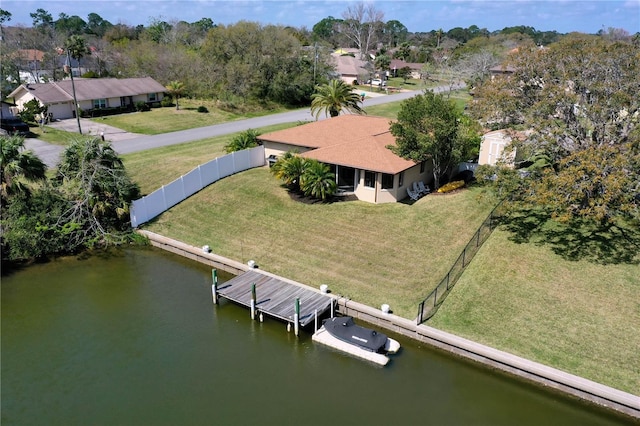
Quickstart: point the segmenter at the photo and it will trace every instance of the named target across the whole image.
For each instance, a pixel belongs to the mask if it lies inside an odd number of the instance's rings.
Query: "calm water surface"
[[[312,343],[309,332],[297,338],[281,323],[271,319],[262,323],[250,321],[248,310],[226,302],[214,307],[210,299],[211,269],[151,248],[82,260],[66,259],[31,267],[2,278],[1,371],[2,425],[414,425],[616,425],[627,419],[446,355],[400,337],[403,348],[388,367],[380,368]]]

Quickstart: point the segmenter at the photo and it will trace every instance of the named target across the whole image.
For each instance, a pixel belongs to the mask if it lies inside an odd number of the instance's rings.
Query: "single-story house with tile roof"
[[[331,56],[331,61],[334,66],[337,73],[342,81],[349,85],[352,85],[354,81],[366,80],[369,79],[370,75],[369,71],[364,67],[368,66],[366,62],[349,55],[344,55],[333,53]]]
[[[76,97],[79,109],[85,111],[118,107],[131,108],[139,101],[150,103],[160,102],[166,90],[165,87],[150,77],[120,79],[112,78],[90,79],[74,78]],[[73,118],[75,114],[73,103],[73,89],[71,79],[54,82],[33,84],[23,84],[7,96],[13,98],[18,108],[22,109],[25,103],[36,98],[41,104],[48,107],[48,112],[53,119],[62,119]]]
[[[385,203],[401,201],[408,196],[407,190],[416,181],[430,182],[432,178],[432,162],[415,163],[397,156],[387,146],[395,144],[395,137],[390,133],[389,118],[358,115],[342,115],[335,117],[265,134],[258,137],[265,149],[265,157],[279,156],[289,151],[298,151],[303,157],[315,159],[330,166],[335,175],[339,191],[354,194],[359,200],[375,203]]]
[[[405,67],[410,68],[411,72],[410,77],[414,79],[422,79],[422,69],[425,64],[423,63],[410,63],[400,59],[392,59],[389,66],[390,72],[393,76],[397,76],[397,71]]]

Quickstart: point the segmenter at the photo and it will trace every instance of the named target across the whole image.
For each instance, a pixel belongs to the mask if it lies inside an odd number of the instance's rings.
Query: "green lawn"
[[[265,167],[241,173],[216,182],[162,215],[144,228],[198,246],[209,245],[216,253],[245,262],[252,258],[264,269],[315,286],[327,283],[334,292],[373,306],[389,303],[396,314],[409,318],[416,317],[418,304],[440,280],[491,209],[492,203],[475,190],[449,195],[430,195],[412,205],[401,203],[377,205],[357,201],[328,204],[309,204],[294,200]],[[143,193],[149,193],[210,159],[223,154],[223,146],[230,136],[122,156],[126,167],[133,179],[140,184]]]
[[[492,207],[490,201],[478,197],[479,191],[465,191],[447,196],[437,195],[425,197],[413,205],[401,203],[378,205],[357,201],[310,204],[294,200],[265,167],[251,170],[220,180],[166,212],[144,228],[195,246],[209,245],[215,253],[244,262],[254,259],[261,268],[315,287],[327,283],[333,292],[372,306],[388,303],[396,314],[408,318],[416,318],[418,304],[431,290],[443,276]]]
[[[443,277],[492,207],[481,191],[474,189],[443,196],[430,195],[413,204],[374,205],[357,201],[328,204],[307,204],[293,199],[265,167],[234,175],[215,183],[143,227],[150,230],[197,246],[208,245],[217,253],[243,262],[253,259],[265,270],[314,286],[327,283],[333,292],[372,306],[388,303],[396,314],[413,319],[417,314],[417,305]],[[640,268],[636,265],[597,265],[586,262],[567,262],[543,246],[511,243],[506,233],[498,230],[487,241],[436,315],[427,324],[634,394],[640,394],[640,358],[636,354],[640,343]],[[223,147],[233,135],[123,156],[125,165],[144,193],[151,192],[204,162],[224,154]],[[367,108],[368,114],[394,117],[399,107],[398,103]],[[259,129],[264,133],[295,124]]]
[[[173,107],[154,108],[150,111],[116,115],[92,119],[95,121],[116,127],[130,132],[151,135],[207,126],[242,119],[285,111],[283,108],[250,112],[244,111],[239,111],[235,113],[221,110],[214,101],[179,99],[180,110]],[[205,106],[209,112],[205,113],[196,112],[199,106]]]
[[[395,119],[400,109],[402,101],[400,101],[389,103],[372,106],[367,106],[367,103],[365,99],[364,106],[365,112],[369,115],[387,117],[391,119]],[[450,97],[453,100],[460,110],[463,110],[465,105],[469,101],[470,97],[467,90],[461,90],[457,91],[451,92]]]
[[[78,133],[70,132],[53,128],[45,125],[44,130],[39,127],[32,127],[31,131],[34,135],[34,137],[43,141],[47,142],[51,144],[64,146],[68,145],[69,141],[73,139],[78,137]]]
[[[564,261],[547,247],[533,244],[517,244],[510,241],[508,233],[498,230],[485,243],[437,313],[427,324],[517,355],[635,394],[640,394],[640,266],[627,264],[613,265],[599,265],[583,261]]]
[[[237,133],[200,140],[188,143],[157,148],[150,151],[143,151],[122,156],[126,169],[132,177],[139,185],[143,194],[147,194],[172,181],[203,163],[226,154],[224,147]],[[298,123],[287,123],[256,129],[262,134],[295,126]]]

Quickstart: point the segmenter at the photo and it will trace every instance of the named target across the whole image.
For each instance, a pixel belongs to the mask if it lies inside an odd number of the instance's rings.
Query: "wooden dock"
[[[255,270],[251,270],[218,285],[218,295],[238,304],[251,308],[252,290],[253,283],[256,287],[256,300],[255,304],[257,311],[290,323],[294,322],[295,300],[299,298],[300,306],[299,325],[303,327],[315,321],[316,309],[319,316],[330,309],[334,299],[326,295],[308,288],[281,280]]]

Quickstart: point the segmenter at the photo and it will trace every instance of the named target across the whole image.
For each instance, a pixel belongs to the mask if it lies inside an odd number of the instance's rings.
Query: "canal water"
[[[387,367],[381,368],[312,343],[309,331],[297,338],[280,322],[268,319],[263,323],[250,320],[248,310],[226,302],[214,307],[211,300],[211,269],[155,249],[128,249],[118,253],[81,259],[69,258],[32,266],[1,277],[1,345],[2,425],[446,425],[621,425],[628,419],[467,362],[398,336],[403,348]]]

